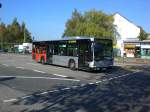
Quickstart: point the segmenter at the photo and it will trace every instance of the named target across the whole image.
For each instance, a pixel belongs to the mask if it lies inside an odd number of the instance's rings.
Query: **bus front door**
[[[91,55],[90,57],[91,54],[90,51],[91,53],[91,48],[89,43],[82,43],[81,45],[80,43],[79,52],[79,67],[81,68],[85,68],[86,67],[87,68],[88,67],[88,63],[90,60]]]

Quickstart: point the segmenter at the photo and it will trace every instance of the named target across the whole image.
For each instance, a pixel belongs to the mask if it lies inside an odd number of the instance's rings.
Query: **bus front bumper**
[[[98,70],[102,68],[108,68],[112,66],[113,66],[113,60],[104,60],[100,61],[95,61],[89,62],[89,67],[93,69],[97,69],[95,70],[99,69]]]

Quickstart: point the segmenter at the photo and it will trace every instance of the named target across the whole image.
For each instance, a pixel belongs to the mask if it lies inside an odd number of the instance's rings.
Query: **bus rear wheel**
[[[70,60],[69,63],[69,67],[71,70],[75,70],[75,61],[74,60]]]

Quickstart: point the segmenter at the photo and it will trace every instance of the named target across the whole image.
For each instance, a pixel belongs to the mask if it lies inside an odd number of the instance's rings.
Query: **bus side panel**
[[[98,68],[106,68],[112,66],[113,66],[113,59],[109,59],[111,60],[106,60],[98,61],[94,61],[94,66],[96,66]]]
[[[77,69],[78,67],[78,57],[66,56],[53,55],[52,58],[53,61],[52,64],[63,66],[69,67],[68,66],[69,60],[72,59],[75,61],[76,67]]]

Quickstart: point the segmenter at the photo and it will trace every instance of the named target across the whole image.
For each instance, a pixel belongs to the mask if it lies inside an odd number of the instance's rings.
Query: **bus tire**
[[[76,67],[75,62],[74,60],[70,60],[69,63],[69,67],[71,70],[75,70]]]
[[[41,58],[41,62],[44,66],[45,62],[44,57]]]

